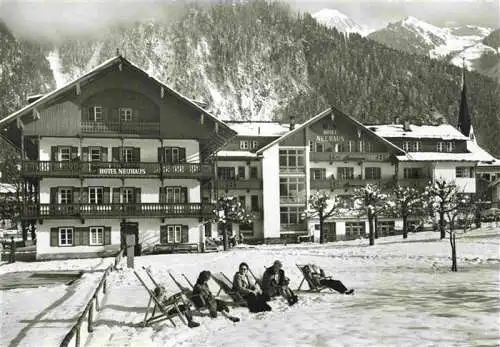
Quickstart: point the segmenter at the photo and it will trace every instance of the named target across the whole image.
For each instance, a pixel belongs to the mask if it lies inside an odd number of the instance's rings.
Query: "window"
[[[248,222],[250,223],[240,223],[239,226],[241,232],[247,234],[253,234],[253,222]]]
[[[122,194],[121,196],[122,200],[121,202],[125,204],[130,203],[134,203],[134,188],[122,188]]]
[[[437,143],[437,152],[444,152],[445,146],[445,142],[441,141]]]
[[[71,204],[72,202],[72,188],[60,188],[59,191],[59,204]]]
[[[252,195],[251,198],[251,210],[254,211],[259,211],[259,199],[258,195]]]
[[[181,238],[182,226],[180,225],[170,225],[168,226],[167,227],[167,242],[170,243],[179,243],[181,242]]]
[[[338,167],[337,170],[337,178],[340,179],[346,180],[349,179],[354,179],[354,168],[350,167]]]
[[[410,151],[413,152],[418,152],[422,150],[422,145],[420,141],[415,141],[411,143]]]
[[[217,170],[217,175],[218,179],[224,180],[228,180],[236,178],[235,177],[235,169],[232,167],[218,167]]]
[[[257,141],[252,141],[252,149],[256,149],[259,145],[259,142]]]
[[[336,148],[336,152],[346,152],[346,144],[343,142],[341,142],[337,144]]]
[[[324,168],[311,168],[310,171],[311,180],[325,180],[326,178],[326,169]]]
[[[164,187],[165,196],[163,200],[167,203],[185,203],[186,201],[187,189],[182,187]]]
[[[103,108],[100,106],[94,106],[89,108],[89,121],[99,122],[102,121],[103,117]]]
[[[339,206],[341,206],[344,208],[353,208],[354,206],[354,197],[351,195],[337,195],[337,198],[339,202]]]
[[[249,141],[243,140],[241,140],[240,143],[240,149],[247,150],[249,149]]]
[[[459,178],[473,178],[474,176],[474,168],[472,167],[456,167],[456,177]]]
[[[259,168],[251,166],[253,167],[250,167],[250,178],[255,179],[259,178],[258,177],[258,169]]]
[[[125,122],[132,121],[132,109],[130,108],[120,108],[119,111],[120,121]]]
[[[365,152],[373,152],[373,144],[369,142],[364,142],[365,146],[364,144],[364,148]]]
[[[285,203],[301,203],[306,201],[305,185],[305,181],[304,177],[281,177],[280,180],[280,196],[281,200]]]
[[[404,178],[407,179],[424,178],[423,168],[404,168],[403,175],[404,173]]]
[[[381,236],[394,235],[395,231],[395,222],[393,221],[379,221],[377,224],[377,229],[380,237]]]
[[[239,195],[238,200],[240,204],[243,209],[246,209],[246,197],[244,196],[240,196]]]
[[[352,140],[349,140],[347,144],[348,153],[349,152],[356,152],[356,141]]]
[[[89,238],[89,244],[92,245],[103,245],[103,238],[104,228],[102,227],[90,227]]]
[[[90,161],[101,161],[101,147],[91,147],[89,150],[90,157]]]
[[[62,161],[70,161],[71,157],[71,147],[59,147],[59,160]]]
[[[238,169],[238,179],[243,180],[245,180],[246,176],[245,178],[245,167],[241,166],[239,166]]]
[[[165,163],[170,164],[177,164],[186,162],[186,153],[185,148],[179,147],[165,147]]]
[[[447,142],[447,152],[453,152],[455,148],[455,143],[450,141],[451,142]]]
[[[279,151],[279,157],[280,169],[287,170],[298,171],[302,171],[304,168],[304,150],[300,149],[296,150],[297,149],[283,149]]]
[[[73,244],[73,229],[71,228],[59,228],[59,246],[72,246]]]
[[[133,148],[131,147],[121,147],[121,160],[124,162],[132,162],[133,160]]]
[[[345,231],[346,239],[349,240],[356,239],[360,237],[361,236],[365,236],[365,223],[363,222],[346,222],[345,225]]]
[[[410,151],[410,142],[406,141],[404,141],[402,147],[402,149],[406,152]]]
[[[295,224],[301,224],[303,223],[302,216],[304,209],[303,207],[280,207],[280,224],[286,225]]]
[[[381,177],[381,168],[379,167],[366,167],[365,170],[365,179],[380,179]]]
[[[101,187],[89,187],[89,203],[92,204],[103,204],[103,188]]]

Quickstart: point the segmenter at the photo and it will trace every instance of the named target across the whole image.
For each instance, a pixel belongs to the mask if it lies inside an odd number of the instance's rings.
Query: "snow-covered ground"
[[[500,228],[486,227],[461,235],[457,241],[459,273],[450,273],[449,240],[439,240],[439,234],[432,232],[412,234],[405,241],[399,236],[378,239],[375,246],[369,247],[366,240],[347,241],[327,244],[273,245],[237,248],[227,252],[204,254],[157,255],[136,258],[135,268],[147,279],[140,267],[149,266],[156,279],[173,292],[178,290],[168,275],[169,270],[182,282],[182,272],[193,281],[201,270],[222,271],[231,277],[241,261],[247,261],[254,273],[261,275],[263,269],[277,259],[281,260],[294,288],[298,287],[302,276],[294,264],[314,262],[357,291],[353,297],[330,292],[316,293],[298,292],[300,303],[290,308],[281,298],[271,302],[272,312],[251,314],[244,308],[233,308],[232,313],[242,319],[240,323],[232,323],[223,318],[195,317],[202,325],[194,330],[180,324],[174,329],[167,320],[146,328],[140,326],[148,300],[148,295],[130,269],[110,273],[107,294],[102,302],[103,308],[96,317],[95,330],[84,346],[381,346],[498,346],[500,342]],[[78,305],[87,300],[91,287],[96,285],[96,273],[88,273],[77,285],[12,290],[0,292],[2,310],[0,336],[0,345],[54,345],[51,336],[63,336]],[[37,269],[90,269],[105,268],[113,259],[103,259],[0,265],[0,273]],[[66,315],[66,320],[53,318],[64,306],[70,306],[70,313]],[[65,300],[69,292],[78,293],[78,300]],[[217,292],[217,284],[211,283],[213,291]]]

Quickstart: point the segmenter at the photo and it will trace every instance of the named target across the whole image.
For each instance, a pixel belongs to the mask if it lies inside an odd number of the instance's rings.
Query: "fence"
[[[76,323],[66,335],[60,345],[60,347],[65,347],[72,346],[79,347],[82,340],[85,341],[87,335],[93,331],[94,315],[94,307],[97,312],[100,310],[99,299],[100,295],[99,293],[102,288],[102,294],[101,299],[106,293],[106,288],[107,284],[106,282],[108,273],[113,270],[113,266],[111,265],[105,270],[104,274],[95,291]],[[82,330],[86,325],[86,329]],[[116,258],[115,263],[116,265]]]

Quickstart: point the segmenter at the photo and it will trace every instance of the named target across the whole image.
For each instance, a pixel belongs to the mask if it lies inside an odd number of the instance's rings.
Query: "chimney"
[[[295,126],[295,116],[291,115],[293,116],[290,116],[290,121],[289,128],[290,132],[292,130],[294,130]]]
[[[411,131],[410,126],[410,122],[407,120],[405,120],[403,126],[403,130],[406,131]]]
[[[400,124],[400,120],[399,116],[395,116],[393,120],[393,124],[397,125]]]

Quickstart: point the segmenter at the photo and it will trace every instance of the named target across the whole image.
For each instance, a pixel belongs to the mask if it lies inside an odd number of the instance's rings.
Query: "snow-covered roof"
[[[500,168],[500,159],[494,158],[494,160],[490,162],[482,162],[478,164],[478,166],[483,167]]]
[[[387,125],[372,125],[366,126],[380,136],[386,138],[413,138],[417,139],[422,138],[433,138],[447,140],[468,140],[468,137],[464,136],[461,132],[451,125],[447,124],[435,125],[418,125],[410,124],[409,127],[410,131],[405,131],[403,125],[399,124],[391,124]]]
[[[467,144],[467,150],[470,152],[462,153],[432,152],[409,152],[404,156],[397,156],[397,159],[401,161],[444,161],[465,162],[463,161],[472,162],[492,162],[496,159],[476,144],[476,143],[468,139]]]
[[[233,130],[237,132],[239,136],[281,136],[289,131],[289,124],[285,124],[277,122],[261,121],[250,121],[246,122],[242,121],[237,121],[225,120],[224,122]]]
[[[222,150],[217,152],[217,157],[227,157],[225,158],[236,157],[255,158],[257,157],[257,154],[249,151],[234,151]]]
[[[6,183],[0,183],[0,194],[3,194],[16,193],[16,189],[14,185]]]

